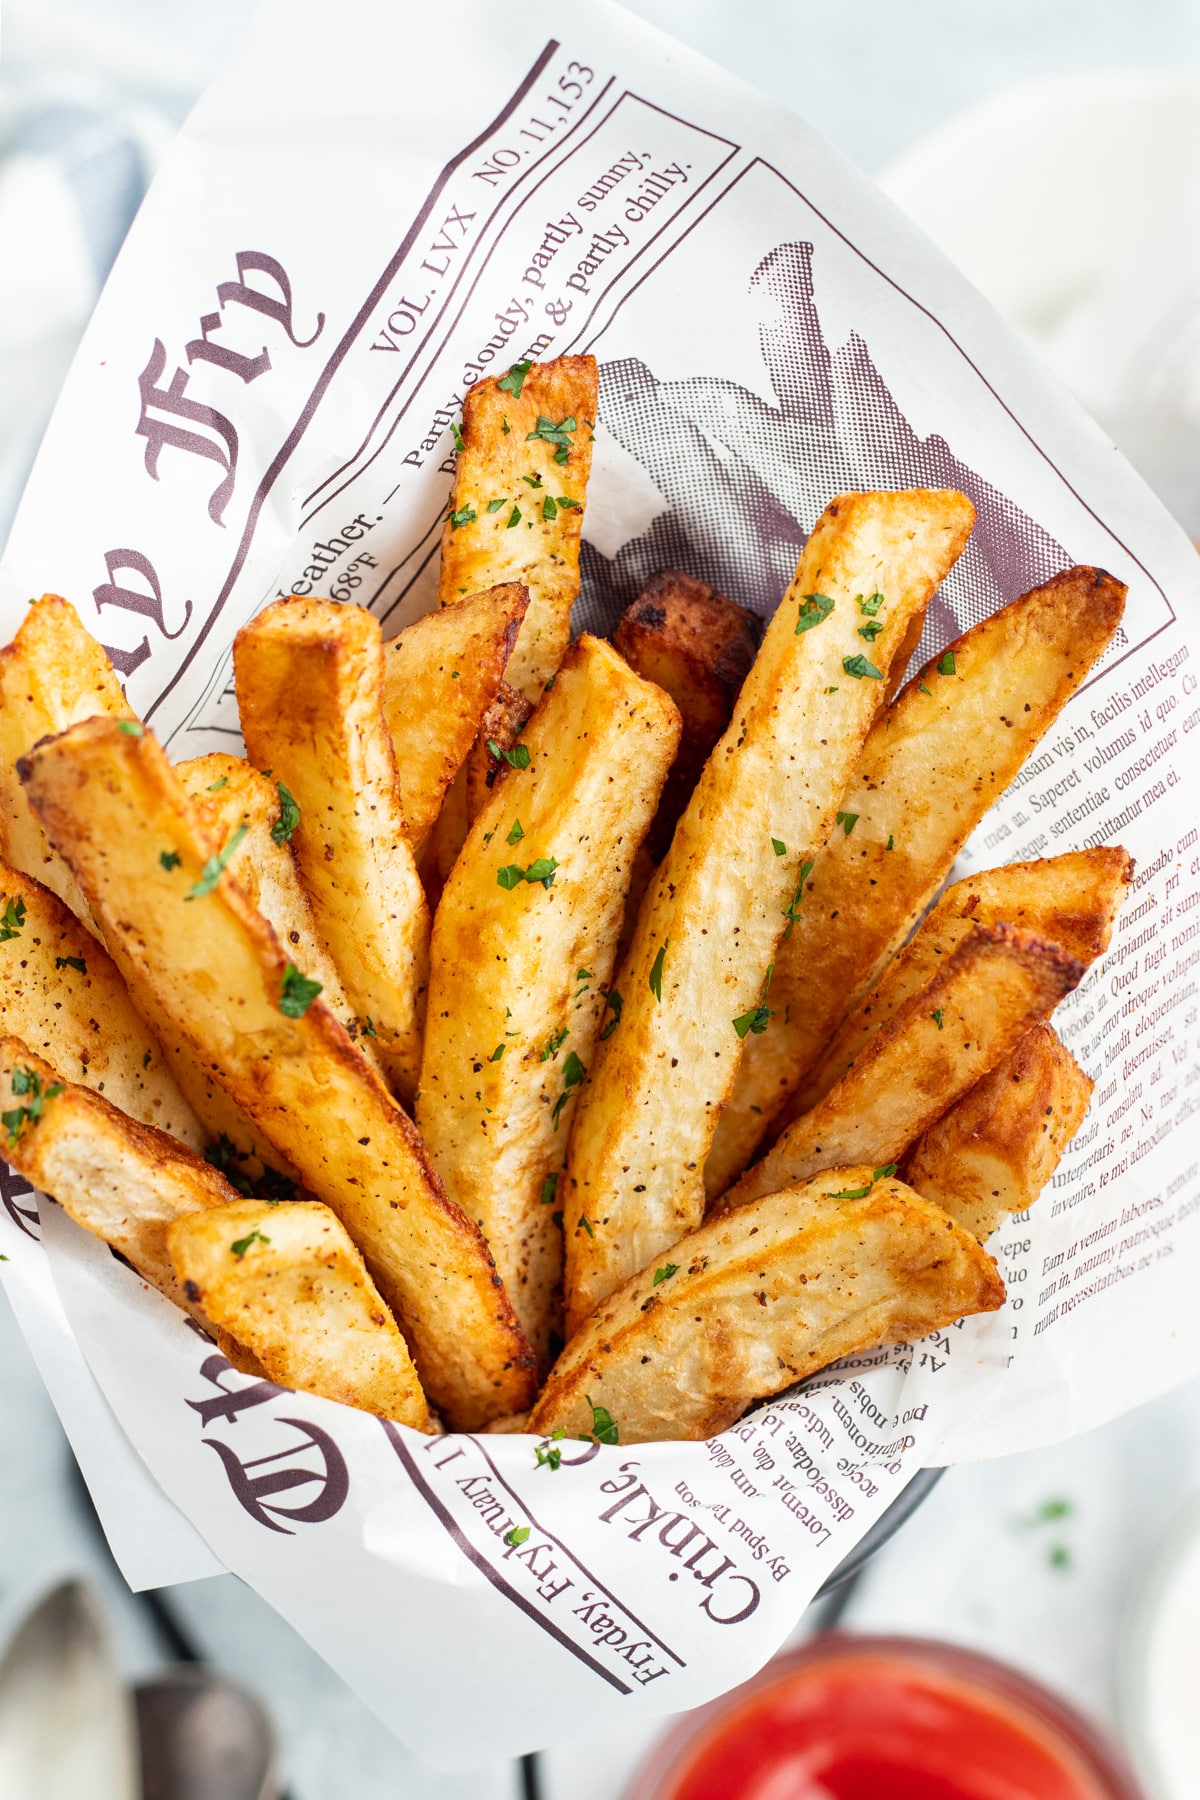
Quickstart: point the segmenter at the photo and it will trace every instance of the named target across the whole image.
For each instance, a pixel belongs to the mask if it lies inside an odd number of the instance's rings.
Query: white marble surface
[[[0,79],[0,471],[0,535],[5,529],[28,461],[136,189],[246,11],[240,0],[6,0]],[[949,1472],[924,1508],[871,1566],[845,1614],[850,1628],[940,1635],[1011,1659],[1116,1726],[1124,1622],[1150,1552],[1171,1518],[1200,1488],[1200,1383],[1072,1443],[1030,1455]],[[960,109],[1013,82],[1102,66],[1169,66],[1200,61],[1200,12],[1192,0],[1012,0],[1002,8],[942,0],[860,0],[854,7],[776,0],[635,0],[637,10],[793,105],[867,169],[877,168]],[[293,1800],[517,1800],[520,1775],[510,1764],[451,1778],[417,1766],[290,1630],[230,1577],[176,1592],[179,1612],[208,1654],[253,1681],[268,1700],[284,1746]],[[105,1593],[125,1668],[135,1676],[161,1660],[161,1644],[111,1568],[72,1483],[67,1445],[2,1296],[0,1300],[0,1642],[43,1589],[67,1574],[87,1573]],[[650,1733],[556,1748],[542,1759],[546,1800],[616,1800]],[[95,209],[52,200],[30,206],[29,132],[60,144],[74,178],[107,182],[109,230],[97,230]]]

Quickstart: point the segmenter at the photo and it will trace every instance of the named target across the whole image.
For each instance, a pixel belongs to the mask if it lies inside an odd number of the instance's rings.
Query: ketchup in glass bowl
[[[1143,1800],[1123,1757],[1081,1715],[1004,1664],[951,1646],[920,1639],[854,1637],[831,1633],[775,1660],[753,1680],[686,1719],[662,1741],[635,1779],[626,1800]]]

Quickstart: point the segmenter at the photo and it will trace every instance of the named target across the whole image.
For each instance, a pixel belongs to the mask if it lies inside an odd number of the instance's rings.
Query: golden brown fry
[[[183,1215],[231,1203],[239,1197],[218,1171],[173,1138],[130,1118],[98,1093],[63,1080],[56,1070],[13,1035],[0,1038],[0,1100],[4,1130],[0,1150],[9,1164],[35,1188],[57,1200],[76,1222],[110,1244],[149,1282],[179,1305],[195,1309],[177,1284],[166,1247],[166,1226]]]
[[[169,1133],[199,1151],[206,1135],[172,1077],[165,1053],[142,1020],[113,961],[95,937],[54,893],[32,879],[0,864],[0,935],[0,1031],[25,1043],[52,1067],[59,1081],[76,1082],[101,1094],[135,1120]]]
[[[414,847],[422,841],[437,816],[445,794],[477,736],[485,712],[495,698],[529,601],[527,590],[519,583],[508,583],[462,598],[424,615],[384,645],[383,708],[401,777],[402,805],[406,834]]]
[[[572,1202],[558,1185],[575,1098],[602,1024],[631,864],[652,815],[678,741],[679,714],[660,688],[638,678],[607,643],[585,634],[570,647],[554,682],[519,741],[528,753],[528,766],[505,767],[450,877],[436,915],[431,954],[430,1002],[420,1083],[419,1122],[433,1162],[452,1196],[484,1232],[527,1336],[544,1359],[558,1310],[563,1238],[554,1210]]]
[[[219,865],[219,845],[206,831],[152,735],[129,736],[107,719],[93,719],[38,747],[21,765],[26,791],[54,847],[67,856],[126,978],[136,968],[176,1027],[272,1143],[292,1160],[310,1191],[333,1208],[359,1247],[410,1344],[423,1386],[452,1423],[466,1430],[530,1403],[534,1363],[478,1229],[447,1201],[414,1127],[284,951],[271,927]],[[180,859],[164,867],[164,848]]]
[[[569,641],[571,608],[579,590],[579,548],[597,412],[598,377],[595,359],[589,355],[564,357],[542,364],[517,363],[504,377],[483,379],[468,390],[463,412],[462,439],[443,537],[438,599],[441,606],[497,583],[522,583],[529,591],[529,604],[505,677],[536,703],[544,685],[558,667]]]
[[[74,607],[60,596],[48,594],[32,605],[13,641],[0,650],[0,854],[8,864],[42,882],[90,925],[82,897],[68,870],[50,850],[29,808],[16,774],[16,761],[43,737],[100,712],[133,719],[117,677],[102,647],[85,629]]]
[[[373,1030],[380,1060],[399,1096],[409,1101],[416,1087],[428,968],[429,910],[404,828],[394,756],[382,709],[382,649],[378,622],[361,608],[295,597],[273,603],[238,633],[233,649],[239,713],[250,760],[288,788],[301,812],[291,841],[320,931],[364,1029]]]
[[[732,1096],[721,1118],[705,1172],[710,1198],[722,1193],[781,1121],[803,1109],[802,1084],[846,1011],[870,991],[946,876],[965,839],[1010,782],[1112,638],[1122,615],[1126,587],[1102,571],[1083,567],[1069,570],[991,615],[952,644],[953,674],[941,674],[945,653],[913,680],[870,733],[840,806],[852,830],[838,829],[815,858],[791,938],[780,947],[772,988],[774,1015],[768,1032],[748,1040]]]
[[[612,640],[636,672],[665,689],[679,708],[683,724],[680,747],[646,843],[655,862],[666,854],[677,822],[689,800],[708,755],[728,725],[739,690],[755,658],[766,625],[762,618],[716,592],[703,581],[677,570],[666,570],[652,577],[618,623]]]
[[[580,1100],[569,1154],[568,1217],[580,1221],[567,1235],[567,1323],[575,1326],[606,1295],[699,1222],[704,1204],[703,1170],[716,1122],[734,1080],[744,1034],[762,1026],[766,975],[794,907],[800,870],[832,827],[836,809],[882,696],[883,672],[913,613],[921,610],[962,549],[975,514],[959,493],[917,491],[844,495],[829,506],[812,531],[791,588],[770,624],[727,731],[713,751],[643,903],[631,947],[615,979],[624,1010]]]
[[[347,1404],[423,1431],[429,1430],[428,1409],[408,1349],[344,1227],[329,1208],[317,1202],[272,1204],[247,1199],[208,1213],[179,1219],[166,1230],[167,1248],[180,1286],[216,1326],[251,1351],[268,1377],[280,1385]]]
[[[510,765],[505,752],[515,752],[520,736],[535,709],[524,695],[506,683],[501,684],[496,696],[484,715],[477,738],[465,762],[467,823],[473,822],[483,807],[501,772]]]
[[[912,1341],[972,1313],[996,1310],[1004,1301],[1004,1287],[991,1257],[943,1212],[893,1178],[876,1179],[869,1165],[838,1168],[703,1225],[600,1304],[558,1360],[527,1424],[530,1432],[581,1435],[595,1431],[595,1407],[610,1412],[622,1445],[665,1439],[704,1439],[730,1426],[753,1400],[779,1392],[841,1357],[892,1342]]]
[[[1026,1212],[1045,1188],[1086,1114],[1094,1085],[1048,1026],[1034,1026],[1005,1061],[984,1078],[922,1136],[902,1160],[901,1177],[983,1243],[1010,1214]]]
[[[1010,1053],[1027,1031],[1043,1020],[1083,976],[1083,965],[1056,945],[1008,925],[975,926],[930,983],[911,996],[870,1039],[847,1074],[814,1109],[795,1121],[760,1162],[752,1166],[718,1204],[722,1212],[804,1179],[822,1169],[853,1161],[882,1166],[894,1163],[933,1122]]]
[[[910,998],[930,982],[976,925],[1011,924],[1055,943],[1086,968],[1108,948],[1115,919],[1133,876],[1133,859],[1120,846],[1099,846],[1091,849],[980,872],[949,887],[910,941],[888,966],[878,986],[847,1018],[797,1095],[797,1115],[810,1110],[846,1073],[874,1033]]]
[[[302,884],[289,845],[290,812],[285,820],[279,788],[244,759],[216,752],[174,766],[185,792],[197,807],[204,824],[220,844],[228,844],[244,826],[246,831],[226,864],[250,900],[267,919],[299,968],[320,984],[322,999],[371,1063],[380,1067],[375,1044],[348,999],[335,964],[318,933],[309,898]]]

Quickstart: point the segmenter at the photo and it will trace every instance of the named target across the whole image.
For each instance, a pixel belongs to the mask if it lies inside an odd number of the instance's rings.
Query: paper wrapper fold
[[[637,1712],[674,1713],[743,1680],[776,1649],[817,1587],[920,1466],[1026,1449],[1099,1423],[1200,1369],[1200,1054],[1200,841],[1196,805],[1200,727],[1200,571],[1194,551],[1145,487],[970,289],[868,185],[793,117],[601,0],[563,8],[531,0],[518,19],[460,0],[424,12],[371,0],[266,0],[231,63],[196,109],[142,210],[95,314],[43,447],[0,573],[0,630],[11,636],[32,593],[67,594],[127,680],[130,699],[178,759],[239,745],[229,652],[235,630],[278,594],[311,592],[370,606],[390,634],[432,603],[456,420],[468,386],[522,358],[594,352],[602,390],[576,626],[607,631],[650,573],[675,564],[766,614],[790,581],[808,527],[840,489],[924,485],[961,487],[979,511],[971,545],[929,610],[923,654],[1069,563],[1099,564],[1130,585],[1124,625],[1108,654],[963,854],[959,872],[1119,840],[1139,869],[1111,950],[1056,1015],[1056,1029],[1097,1084],[1089,1117],[1041,1201],[993,1241],[1011,1296],[1002,1312],[822,1375],[709,1443],[628,1448],[566,1443],[561,1468],[537,1467],[530,1437],[427,1438],[239,1374],[167,1303],[8,1173],[0,1184],[0,1270],[84,1466],[124,1572],[138,1586],[232,1568],[278,1608],[406,1742],[432,1761],[463,1766]]]

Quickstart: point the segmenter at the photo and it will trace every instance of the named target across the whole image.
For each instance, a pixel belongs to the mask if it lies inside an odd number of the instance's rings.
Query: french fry
[[[901,1177],[983,1243],[1010,1214],[1025,1212],[1043,1191],[1087,1112],[1093,1084],[1050,1028],[1035,1025],[1004,1062],[987,1075],[917,1141],[901,1162]]]
[[[530,1433],[601,1436],[624,1445],[667,1439],[703,1440],[725,1429],[755,1400],[779,1392],[841,1357],[893,1342],[913,1341],[966,1315],[998,1309],[1005,1289],[992,1260],[973,1238],[928,1201],[867,1165],[837,1168],[704,1225],[602,1302],[559,1358],[527,1424]]]
[[[117,677],[102,647],[85,629],[74,607],[61,596],[46,594],[31,606],[12,642],[0,649],[0,854],[8,864],[40,881],[90,925],[83,899],[68,870],[50,850],[29,808],[17,777],[16,762],[40,739],[97,713],[133,719]]]
[[[196,1310],[176,1280],[166,1246],[166,1226],[184,1215],[229,1204],[239,1197],[218,1171],[174,1138],[132,1119],[97,1092],[62,1079],[58,1071],[14,1035],[0,1037],[0,1153],[33,1187],[57,1200],[75,1221],[117,1249],[142,1277],[183,1308]]]
[[[519,741],[526,756],[504,770],[483,807],[441,898],[432,939],[429,1008],[421,1073],[418,1118],[430,1155],[451,1196],[486,1236],[527,1337],[543,1360],[556,1322],[562,1257],[560,1178],[574,1101],[603,1021],[630,867],[655,808],[678,741],[679,714],[661,689],[640,679],[607,643],[585,634],[569,648],[554,682]]]
[[[179,1285],[213,1323],[253,1354],[268,1377],[283,1386],[334,1400],[426,1432],[430,1427],[427,1405],[407,1347],[365,1267],[362,1258],[333,1211],[317,1202],[271,1204],[247,1199],[204,1214],[180,1218],[166,1229],[167,1248]]]
[[[382,650],[378,622],[365,610],[325,601],[292,598],[273,603],[237,634],[233,649],[240,718],[250,761],[287,787],[301,813],[291,841],[323,937],[364,1030],[373,1031],[381,1063],[400,1097],[410,1101],[416,1085],[428,968],[429,910],[404,827],[394,756],[382,709]]]
[[[1032,862],[1012,864],[967,877],[946,890],[913,937],[886,970],[878,986],[844,1022],[797,1095],[797,1115],[810,1110],[841,1080],[875,1032],[909,999],[928,984],[977,925],[1010,924],[1054,942],[1086,968],[1108,948],[1116,916],[1133,876],[1133,859],[1120,846],[1101,846]]]
[[[53,1069],[57,1081],[74,1082],[97,1092],[136,1121],[168,1133],[197,1151],[207,1137],[171,1074],[165,1053],[137,1012],[117,968],[101,944],[58,896],[33,879],[0,865],[0,1033],[23,1042]]]
[[[332,1207],[356,1243],[409,1342],[423,1387],[452,1424],[467,1430],[530,1404],[534,1364],[479,1230],[448,1202],[413,1126],[222,864],[230,851],[207,832],[152,735],[124,733],[111,719],[93,719],[36,748],[20,767],[26,791],[53,846],[71,863],[126,981],[135,968],[154,992],[162,1009],[270,1143],[293,1162],[309,1191]]]
[[[569,639],[571,609],[579,589],[579,549],[597,412],[598,376],[594,357],[566,356],[544,364],[518,362],[504,377],[484,379],[469,389],[464,405],[460,447],[443,539],[438,600],[442,606],[496,584],[519,583],[527,588],[530,601],[505,673],[507,681],[535,702],[562,659]]]
[[[455,600],[419,618],[383,647],[383,710],[402,777],[402,806],[406,836],[415,847],[423,840],[437,816],[445,794],[477,736],[486,710],[496,697],[528,603],[528,592],[520,583],[509,583]]]
[[[1056,945],[1008,925],[974,926],[930,983],[911,996],[869,1040],[852,1067],[819,1104],[792,1124],[762,1160],[751,1167],[717,1205],[724,1212],[835,1165],[857,1161],[877,1167],[894,1164],[924,1131],[1013,1050],[1028,1030],[1045,1019],[1083,975],[1083,965]]]
[[[793,583],[769,626],[726,733],[712,753],[641,908],[633,941],[615,981],[624,1008],[615,1032],[602,1048],[578,1109],[570,1148],[566,1194],[568,1326],[573,1329],[608,1294],[699,1222],[704,1207],[704,1167],[716,1122],[734,1080],[744,1036],[766,1024],[768,971],[799,898],[803,866],[831,830],[842,793],[882,698],[883,675],[913,613],[921,611],[965,544],[975,514],[968,499],[954,492],[917,491],[844,495],[829,506],[810,534]]]
[[[464,765],[466,781],[466,822],[469,827],[482,809],[499,775],[509,766],[519,738],[533,712],[533,707],[521,692],[503,682],[484,716],[476,741],[469,752]]]
[[[738,692],[755,658],[765,627],[762,619],[688,574],[670,569],[653,576],[619,622],[612,641],[636,672],[664,688],[679,708],[683,724],[680,747],[647,839],[647,848],[657,863],[667,852],[677,821],[687,804],[707,758],[730,721]]]
[[[748,1039],[734,1090],[722,1115],[706,1167],[706,1185],[711,1198],[724,1191],[781,1121],[803,1109],[802,1084],[845,1013],[876,985],[887,963],[935,894],[970,832],[1008,785],[1118,629],[1126,587],[1100,570],[1082,567],[1068,570],[974,626],[907,686],[894,706],[873,726],[841,803],[843,825],[815,857],[791,938],[780,947],[772,987],[774,1015],[767,1033]]]
[[[301,882],[289,846],[294,814],[281,795],[279,788],[244,759],[216,752],[175,765],[176,774],[204,823],[222,845],[229,842],[245,829],[227,865],[252,902],[264,916],[299,967],[320,984],[323,1000],[373,1067],[380,1067],[374,1040],[348,1000],[336,967],[317,930],[310,901]]]

